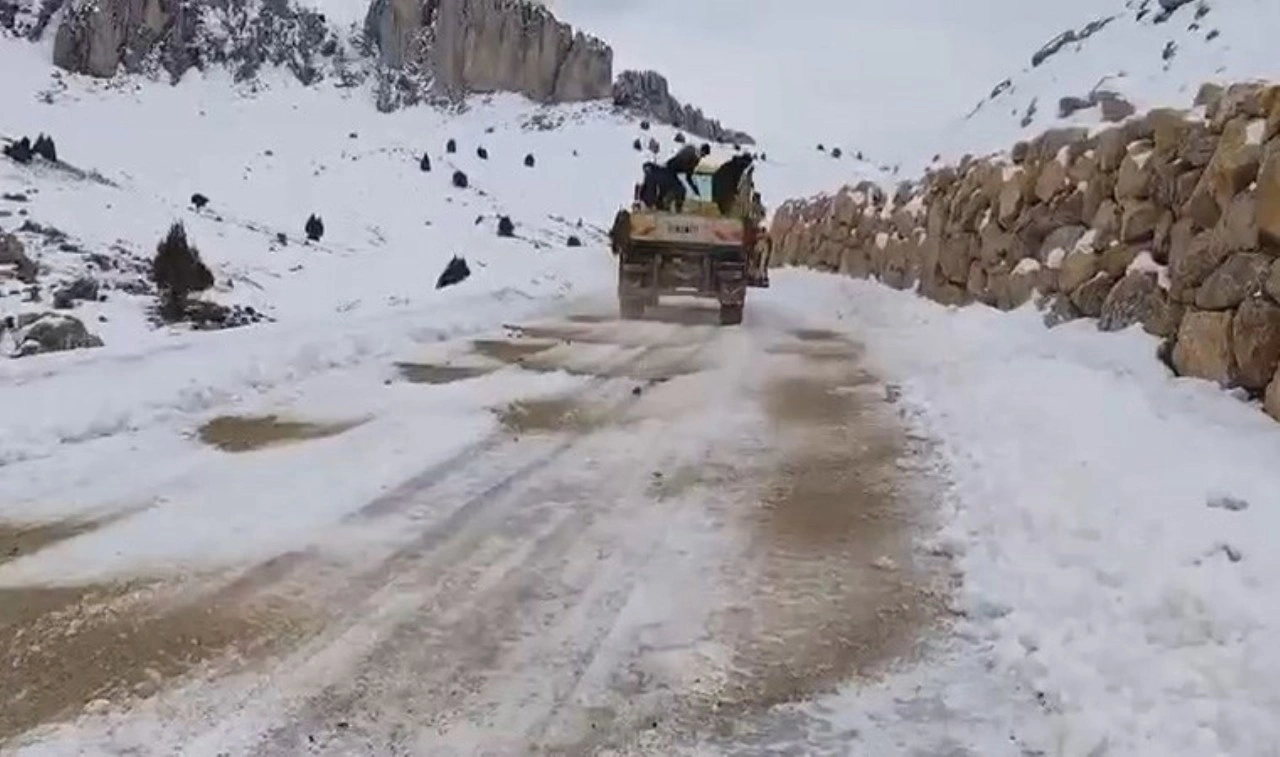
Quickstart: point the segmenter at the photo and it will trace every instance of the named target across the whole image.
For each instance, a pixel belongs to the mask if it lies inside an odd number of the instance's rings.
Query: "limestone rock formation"
[[[671,95],[668,81],[660,74],[653,71],[623,71],[612,86],[612,98],[616,106],[670,125],[692,134],[721,143],[754,144],[753,140],[748,134],[723,127],[717,120],[706,117],[700,109],[681,102]]]
[[[366,18],[365,35],[385,68],[429,76],[436,92],[453,98],[474,92],[514,91],[541,102],[568,102],[608,98],[612,83],[612,50],[605,44],[557,20],[544,6],[522,0],[373,0]]]

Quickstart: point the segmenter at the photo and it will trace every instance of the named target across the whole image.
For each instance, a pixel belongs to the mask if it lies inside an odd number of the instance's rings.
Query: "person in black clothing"
[[[667,161],[666,168],[677,177],[683,176],[695,195],[700,196],[700,193],[693,181],[693,172],[701,159],[698,149],[692,145],[685,145],[677,154]]]

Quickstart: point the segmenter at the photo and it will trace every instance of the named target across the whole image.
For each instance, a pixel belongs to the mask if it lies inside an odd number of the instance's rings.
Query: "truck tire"
[[[720,306],[719,317],[720,325],[737,325],[741,324],[743,317],[743,305],[731,305],[723,304]]]
[[[643,317],[645,306],[645,300],[640,298],[625,298],[619,300],[619,307],[621,318],[625,320],[637,320]]]

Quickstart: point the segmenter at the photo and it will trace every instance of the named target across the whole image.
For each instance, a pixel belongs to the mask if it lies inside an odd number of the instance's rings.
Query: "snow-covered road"
[[[699,744],[757,745],[770,706],[804,700],[908,655],[939,625],[950,579],[942,563],[913,549],[934,527],[933,486],[911,472],[919,441],[907,438],[893,409],[897,394],[862,367],[862,348],[844,335],[810,328],[788,311],[762,301],[743,328],[719,328],[714,308],[678,300],[639,322],[617,321],[607,301],[576,300],[558,317],[522,322],[492,333],[439,343],[398,364],[389,384],[372,376],[364,391],[388,395],[357,421],[307,429],[225,416],[201,435],[251,466],[286,465],[296,478],[271,477],[270,507],[306,509],[304,492],[352,477],[397,423],[433,424],[437,445],[421,450],[415,471],[391,465],[381,492],[303,545],[251,559],[242,566],[156,583],[99,582],[90,589],[11,587],[0,602],[28,609],[0,629],[16,664],[0,672],[0,689],[26,692],[0,719],[8,734],[86,706],[99,716],[42,734],[36,752],[76,747],[205,753],[444,754],[558,752],[674,753]],[[120,715],[131,694],[148,694],[166,690]],[[421,411],[431,394],[454,415]],[[296,437],[281,445],[258,448],[271,435]],[[334,454],[341,447],[354,457],[337,469]],[[295,405],[315,403],[302,391]]]

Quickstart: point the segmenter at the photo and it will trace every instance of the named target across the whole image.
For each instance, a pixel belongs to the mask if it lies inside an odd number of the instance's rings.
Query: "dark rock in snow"
[[[571,247],[581,247],[582,243],[581,239],[575,235],[570,235],[566,241],[566,246]]]
[[[685,135],[681,132],[677,132],[673,140],[678,143],[683,144],[687,141]]]
[[[468,278],[470,274],[470,270],[465,258],[454,255],[438,279],[436,285],[436,290],[459,283]]]
[[[420,161],[420,171],[427,172],[431,171],[431,162],[428,154],[424,153]]]
[[[194,193],[190,199],[192,205],[196,210],[203,209],[208,204],[209,200],[206,196],[200,193]]]
[[[282,245],[288,245],[288,239],[287,235],[283,232],[276,233],[276,242]]]
[[[633,149],[636,151],[643,151],[643,146],[641,140],[637,137],[633,142]]]
[[[452,154],[456,153],[457,149],[457,145],[455,139],[450,138],[446,143],[446,153]]]
[[[526,155],[523,162],[526,167],[534,167],[536,162],[534,155],[530,153]]]
[[[499,237],[514,237],[514,224],[509,217],[504,215],[499,218],[497,231]]]
[[[469,185],[469,181],[467,175],[460,170],[455,170],[452,176],[452,183],[455,188],[466,189]]]
[[[478,147],[476,151],[477,156],[481,159],[487,160],[489,156],[486,148],[482,147]]]

